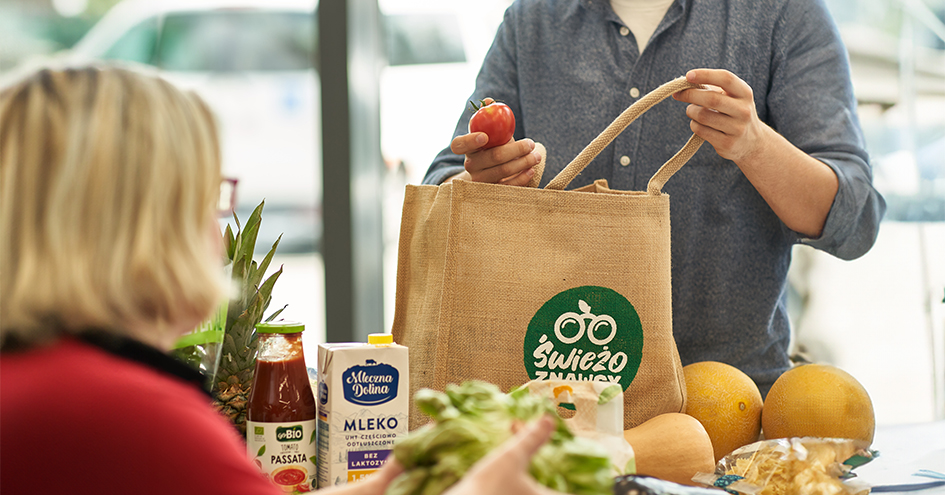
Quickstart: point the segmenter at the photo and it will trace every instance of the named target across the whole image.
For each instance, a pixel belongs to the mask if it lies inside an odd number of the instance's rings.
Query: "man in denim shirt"
[[[626,107],[661,84],[685,74],[690,82],[709,85],[709,90],[686,90],[652,108],[623,132],[569,185],[574,189],[604,177],[614,189],[643,191],[651,175],[695,132],[709,142],[662,189],[671,197],[673,328],[683,365],[708,359],[733,364],[753,378],[764,395],[789,364],[790,327],[786,307],[786,280],[793,244],[804,243],[843,259],[854,259],[866,253],[874,243],[886,203],[872,186],[871,172],[857,116],[845,48],[822,0],[676,0],[668,5],[648,40],[637,41],[624,19],[635,19],[622,0],[518,0],[509,8],[483,64],[472,100],[492,97],[511,106],[518,124],[512,142],[483,151],[484,134],[467,134],[470,111],[459,119],[450,148],[438,154],[423,182],[435,185],[455,178],[526,185],[538,160],[533,142],[541,142],[549,151],[541,186],[548,182]]]

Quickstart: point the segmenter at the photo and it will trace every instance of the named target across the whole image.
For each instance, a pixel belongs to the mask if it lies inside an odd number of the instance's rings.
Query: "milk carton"
[[[359,480],[379,469],[390,452],[396,439],[406,435],[408,430],[409,388],[408,348],[393,343],[391,334],[371,334],[368,343],[331,343],[318,345],[318,408],[317,421],[318,465],[318,486],[322,488]]]

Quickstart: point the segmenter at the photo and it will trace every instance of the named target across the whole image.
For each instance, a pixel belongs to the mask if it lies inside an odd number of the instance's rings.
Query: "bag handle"
[[[704,86],[690,83],[683,76],[662,85],[641,98],[625,110],[603,131],[574,158],[545,188],[550,189],[562,190],[607,146],[631,123],[650,108],[675,93],[690,88],[704,88]],[[659,195],[664,185],[696,152],[704,141],[702,138],[693,134],[684,146],[651,177],[647,187],[648,195]]]

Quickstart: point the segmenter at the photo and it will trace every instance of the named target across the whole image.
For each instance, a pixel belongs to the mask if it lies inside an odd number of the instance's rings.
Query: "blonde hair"
[[[27,344],[65,332],[77,332],[92,328],[130,334],[130,327],[145,322],[163,330],[184,321],[198,321],[211,313],[223,299],[225,282],[212,235],[220,188],[220,155],[213,118],[206,105],[193,93],[183,92],[159,78],[115,66],[43,69],[0,92],[0,343],[10,337]]]

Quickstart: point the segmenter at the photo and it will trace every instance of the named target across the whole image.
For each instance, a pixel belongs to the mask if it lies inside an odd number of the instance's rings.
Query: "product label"
[[[407,434],[409,401],[408,352],[406,346],[392,345],[379,347],[366,344],[320,344],[319,349],[318,420],[319,474],[319,488],[357,481],[371,474],[382,466],[398,438]]]
[[[642,359],[643,339],[642,325],[634,307],[627,299],[612,289],[594,286],[583,286],[566,290],[556,295],[542,306],[530,321],[524,340],[524,365],[531,379],[605,381],[618,384],[625,390],[634,379]]]
[[[381,467],[389,454],[391,450],[375,450],[373,451],[351,451],[348,455],[348,481],[349,483],[361,480]]]
[[[316,420],[312,420],[288,423],[259,422],[247,421],[247,446],[249,455],[264,474],[286,493],[305,493],[315,488],[317,473],[316,455],[317,451],[316,436]]]
[[[344,396],[347,401],[354,404],[372,406],[386,403],[396,398],[398,391],[399,371],[389,364],[380,364],[372,359],[367,359],[365,365],[356,365],[344,371],[342,376]]]

